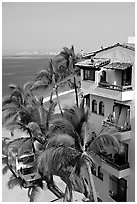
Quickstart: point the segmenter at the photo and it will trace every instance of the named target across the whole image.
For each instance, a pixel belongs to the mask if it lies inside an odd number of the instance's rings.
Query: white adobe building
[[[124,154],[122,160],[117,160],[112,157],[112,152],[106,151],[99,155],[91,154],[95,161],[95,169],[92,169],[96,190],[100,199],[104,202],[135,202],[135,45],[130,43],[122,44],[118,43],[108,47],[100,49],[85,56],[85,60],[76,64],[81,70],[81,84],[82,90],[86,103],[90,108],[90,122],[96,135],[98,135],[102,129],[102,127],[108,127],[110,133],[114,135],[123,145],[124,149]]]

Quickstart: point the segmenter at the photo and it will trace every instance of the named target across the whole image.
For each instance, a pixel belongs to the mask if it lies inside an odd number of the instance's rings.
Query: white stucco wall
[[[99,97],[101,96],[90,95],[90,118],[89,118],[91,122],[92,125],[93,123],[93,131],[95,131],[97,135],[100,132],[102,128],[102,121],[111,113],[112,113],[113,108],[114,100],[112,100],[107,98]],[[104,104],[104,116],[100,115],[99,114],[99,103],[101,100]],[[97,102],[97,114],[92,112],[92,101],[94,98]]]

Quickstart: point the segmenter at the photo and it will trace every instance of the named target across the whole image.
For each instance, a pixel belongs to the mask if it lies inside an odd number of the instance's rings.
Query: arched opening
[[[104,116],[104,103],[101,101],[99,104],[99,114]]]
[[[97,101],[94,99],[92,102],[92,111],[93,113],[97,113]]]

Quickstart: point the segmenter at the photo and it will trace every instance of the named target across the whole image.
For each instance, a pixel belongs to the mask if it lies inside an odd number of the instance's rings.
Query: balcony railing
[[[117,130],[121,132],[130,131],[131,129],[131,125],[129,125],[121,126],[121,127],[117,125],[117,124],[107,120],[104,120],[103,122],[103,126],[114,126]]]
[[[108,154],[106,151],[99,153],[98,154],[92,151],[91,150],[91,154],[94,159],[95,159],[95,157],[99,158],[103,161],[104,161],[108,164],[114,168],[119,171],[126,169],[130,168],[129,167],[129,163],[124,161],[124,158],[121,157],[121,160],[119,156],[119,161],[118,158],[116,162],[116,158],[112,158],[112,154]]]
[[[100,156],[104,161],[111,165],[111,166],[119,171],[129,168],[129,163],[125,163],[123,160],[123,164],[121,163],[122,164],[118,164],[118,162],[116,162],[114,158],[113,159],[111,154],[103,153],[101,153]]]
[[[107,82],[99,82],[98,85],[99,87],[104,88],[105,88],[118,91],[125,91],[133,89],[132,88],[132,86],[131,85],[125,86],[114,85]]]

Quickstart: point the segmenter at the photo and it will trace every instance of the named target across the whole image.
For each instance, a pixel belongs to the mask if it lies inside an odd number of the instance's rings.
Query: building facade
[[[123,44],[117,43],[117,44],[101,49],[86,55],[84,60],[76,64],[81,70],[81,89],[86,103],[90,108],[90,123],[92,126],[92,131],[98,136],[102,130],[106,128],[109,133],[116,137],[123,146],[123,157],[119,158],[115,155],[108,149],[100,155],[92,153],[95,163],[95,168],[92,170],[97,193],[100,199],[104,202],[135,202],[135,48],[134,44],[129,43]]]

